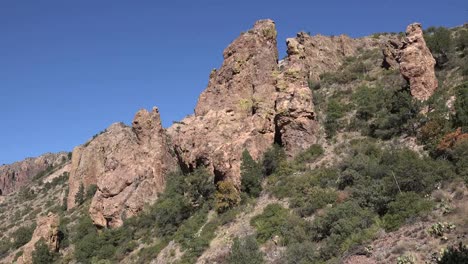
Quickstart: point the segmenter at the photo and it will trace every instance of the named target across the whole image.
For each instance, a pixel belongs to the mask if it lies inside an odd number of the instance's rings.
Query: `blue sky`
[[[463,0],[431,1],[391,1],[387,0],[345,1],[330,0],[324,1],[219,1],[146,1],[90,0],[70,1],[4,0],[0,4],[0,164],[12,162],[47,152],[71,151],[73,147],[82,143],[114,122],[122,121],[129,124],[137,110],[156,106],[160,108],[164,126],[169,126],[172,122],[192,113],[199,94],[206,86],[211,69],[221,66],[223,49],[243,31],[248,30],[256,20],[268,17],[276,21],[280,56],[285,54],[284,40],[302,30],[313,34],[336,35],[343,33],[356,37],[378,32],[403,32],[407,24],[416,21],[423,23],[423,27],[461,25],[468,20],[468,3]]]

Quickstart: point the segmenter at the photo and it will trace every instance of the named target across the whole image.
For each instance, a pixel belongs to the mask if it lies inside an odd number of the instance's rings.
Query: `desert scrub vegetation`
[[[262,214],[252,218],[251,225],[256,228],[256,236],[258,243],[263,244],[276,238],[287,248],[284,257],[285,263],[305,261],[311,262],[330,261],[353,249],[376,238],[379,230],[393,231],[408,223],[425,218],[435,208],[435,204],[428,196],[437,186],[441,186],[457,177],[454,164],[448,160],[436,159],[390,143],[382,145],[382,140],[370,138],[352,139],[343,150],[342,159],[330,167],[321,167],[311,170],[306,164],[313,162],[324,153],[320,146],[312,147],[292,160],[281,158],[274,159],[278,165],[266,179],[266,191],[280,199],[286,199],[289,205],[289,209],[277,204],[267,206]],[[309,254],[297,252],[299,246],[313,252]],[[303,220],[313,215],[311,222]],[[279,148],[275,153],[282,153]]]

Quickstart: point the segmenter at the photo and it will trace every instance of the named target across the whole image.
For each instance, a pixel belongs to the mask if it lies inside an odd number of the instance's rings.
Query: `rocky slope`
[[[31,181],[31,179],[39,173],[47,169],[47,168],[56,166],[66,161],[67,159],[67,153],[63,152],[61,153],[48,153],[40,156],[36,158],[28,158],[22,161],[13,163],[12,164],[0,166],[0,196],[8,194],[17,190]]]

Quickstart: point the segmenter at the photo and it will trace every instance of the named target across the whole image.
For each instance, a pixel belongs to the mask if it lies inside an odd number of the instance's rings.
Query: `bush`
[[[262,244],[271,239],[274,239],[276,244],[287,245],[295,243],[302,243],[308,239],[307,231],[309,227],[307,222],[294,214],[290,213],[289,210],[278,204],[271,204],[266,206],[263,213],[252,218],[250,224],[256,228],[256,238],[258,242]]]
[[[263,256],[259,249],[257,242],[253,236],[247,236],[247,237],[240,239],[236,237],[234,240],[229,258],[228,259],[228,263],[233,264],[259,264],[264,263]]]
[[[241,191],[246,193],[252,197],[258,197],[262,189],[261,185],[262,177],[262,169],[260,165],[253,159],[248,151],[244,150],[242,154],[241,173]],[[218,189],[219,191],[219,186]]]
[[[455,114],[453,117],[454,128],[458,127],[462,127],[463,132],[468,133],[468,82],[466,82],[461,85],[455,88],[455,91],[456,99],[454,103]]]
[[[29,242],[31,239],[36,226],[34,223],[33,225],[29,226],[24,226],[20,227],[15,231],[12,234],[13,241],[12,245],[14,249],[17,249]]]
[[[452,48],[452,39],[450,30],[446,28],[442,27],[431,27],[425,32],[424,37],[427,45],[437,62],[438,66],[441,66],[449,60],[447,56],[449,52]]]
[[[215,194],[215,207],[218,213],[223,213],[234,207],[238,205],[240,201],[240,197],[239,192],[235,186],[232,182],[228,180],[223,180],[225,181],[219,181],[217,184],[217,190]]]
[[[75,195],[75,203],[76,205],[80,205],[84,203],[85,199],[85,188],[83,183],[81,182],[79,186],[78,192]]]
[[[298,166],[304,165],[307,163],[309,163],[313,162],[324,153],[324,152],[323,148],[319,145],[318,144],[314,144],[304,151],[298,154],[294,159],[294,161],[297,167]]]
[[[32,263],[35,264],[46,264],[53,263],[55,256],[55,254],[50,251],[48,246],[43,238],[42,238],[37,242],[36,242],[34,250],[32,253]]]
[[[464,263],[468,263],[468,247],[464,246],[462,242],[460,242],[458,246],[458,248],[453,246],[451,246],[446,250],[441,258],[437,263],[440,264],[453,264]]]
[[[327,138],[332,138],[341,127],[341,124],[339,123],[339,119],[343,117],[345,113],[345,110],[342,103],[334,99],[330,99],[327,105],[326,113],[325,128],[327,136]]]
[[[384,139],[388,139],[405,133],[411,135],[415,134],[419,116],[420,108],[419,104],[410,94],[408,90],[388,90],[381,87],[371,88],[363,86],[356,90],[352,97],[356,110],[356,118],[359,123],[358,128],[364,134],[374,137]]]
[[[264,154],[262,163],[263,165],[264,175],[268,176],[276,172],[285,161],[286,159],[286,155],[284,151],[279,145],[275,144],[272,147],[267,150]]]
[[[388,231],[392,231],[397,230],[400,226],[404,224],[407,219],[420,216],[429,211],[434,207],[432,202],[421,197],[417,194],[413,192],[404,192],[397,195],[396,200],[390,203],[389,206],[388,212],[383,218],[383,227]]]
[[[356,202],[346,202],[329,209],[324,216],[320,216],[315,219],[312,225],[312,229],[313,239],[317,241],[325,240],[325,246],[320,251],[321,258],[328,259],[340,253],[343,243],[351,236],[362,232],[372,226],[375,221],[375,215],[367,209],[360,207]]]
[[[88,186],[86,193],[85,199],[87,200],[92,199],[98,188],[96,184],[92,184]]]

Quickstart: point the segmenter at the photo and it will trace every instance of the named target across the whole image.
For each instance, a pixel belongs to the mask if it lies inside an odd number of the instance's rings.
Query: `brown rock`
[[[258,158],[274,142],[274,106],[276,95],[274,74],[277,70],[276,28],[273,21],[268,20],[257,21],[254,28],[243,34],[229,45],[224,52],[224,62],[220,69],[212,72],[208,86],[205,91],[201,94],[196,107],[194,116],[190,116],[168,129],[182,163],[187,170],[191,170],[199,166],[208,166],[215,175],[217,180],[229,178],[239,183],[241,152],[247,148],[254,158]]]
[[[95,183],[98,188],[92,200],[90,208],[90,215],[96,225],[104,227],[116,227],[122,225],[123,218],[133,216],[143,209],[143,206],[156,200],[158,195],[165,188],[165,175],[176,167],[176,159],[173,155],[165,131],[162,127],[158,109],[154,107],[151,113],[145,110],[140,110],[135,117],[131,128],[121,123],[112,124],[106,131],[84,146],[79,147],[74,150],[70,175],[68,205],[72,209],[75,205],[75,196],[82,182],[85,187]]]
[[[384,59],[383,66],[387,68],[395,68],[399,67],[400,72],[409,84],[412,96],[422,101],[428,99],[434,93],[438,86],[438,84],[434,68],[436,62],[426,44],[423,35],[421,24],[417,23],[413,23],[408,26],[406,30],[406,36],[403,41],[389,41],[383,48]]]
[[[6,195],[17,190],[23,186],[29,183],[34,176],[41,172],[45,170],[50,166],[55,166],[60,164],[67,160],[67,152],[56,153],[57,154],[49,153],[40,156],[36,158],[28,158],[22,161],[13,163],[12,164],[0,166],[0,195]]]
[[[31,239],[27,244],[22,247],[23,255],[18,259],[17,263],[20,264],[32,263],[32,253],[35,249],[35,245],[40,239],[44,239],[50,250],[54,252],[58,251],[59,247],[59,216],[55,214],[49,213],[49,215],[37,218],[37,224]]]

